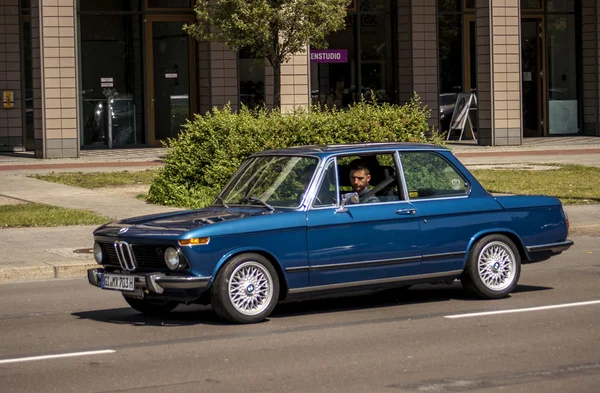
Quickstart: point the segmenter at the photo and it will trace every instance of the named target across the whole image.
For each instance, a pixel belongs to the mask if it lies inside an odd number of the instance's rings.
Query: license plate
[[[102,275],[101,284],[101,288],[106,289],[125,291],[135,291],[135,277],[131,276],[115,274],[106,274],[106,273]]]

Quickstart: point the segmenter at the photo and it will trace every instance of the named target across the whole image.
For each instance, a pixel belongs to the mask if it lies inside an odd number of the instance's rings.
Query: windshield
[[[250,158],[226,189],[221,193],[216,203],[229,205],[244,204],[262,205],[268,208],[275,207],[298,207],[313,176],[319,160],[313,157],[287,156],[262,156]]]

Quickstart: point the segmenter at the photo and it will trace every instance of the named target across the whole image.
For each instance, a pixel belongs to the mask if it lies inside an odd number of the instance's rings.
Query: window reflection
[[[265,63],[264,59],[259,59],[254,56],[247,50],[242,49],[239,53],[239,63],[240,103],[252,109],[263,106],[265,103]]]
[[[83,133],[82,142],[83,146],[108,146],[109,133],[108,124],[110,115],[112,141],[113,145],[144,143],[143,110],[143,77],[141,61],[141,25],[139,16],[127,15],[88,15],[82,14],[80,18],[81,58],[81,85]],[[112,104],[112,112],[109,108],[106,91],[109,87],[102,84],[102,78],[112,78],[112,86],[117,94]]]
[[[578,104],[577,83],[576,36],[575,15],[547,15],[547,31],[546,44],[548,56],[548,64],[547,68],[548,76],[548,106],[549,134],[578,133]]]
[[[392,15],[390,2],[385,0],[359,0],[357,4],[358,10],[347,15],[345,29],[331,34],[328,39],[329,47],[320,58],[314,55],[323,52],[314,50],[311,59],[311,96],[313,104],[319,104],[329,108],[346,108],[361,99],[361,95],[366,99],[373,98],[379,102],[393,102],[395,77],[393,69],[393,43],[395,43],[392,27]]]

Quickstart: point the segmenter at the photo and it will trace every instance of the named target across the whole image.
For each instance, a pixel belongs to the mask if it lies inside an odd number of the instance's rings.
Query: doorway
[[[148,16],[146,26],[147,80],[148,134],[148,141],[150,145],[160,145],[160,142],[177,136],[182,126],[196,108],[196,89],[195,42],[183,30],[183,25],[193,23],[193,16]]]
[[[523,137],[539,137],[545,134],[544,126],[545,122],[545,108],[544,79],[545,75],[544,62],[544,33],[543,19],[540,17],[529,17],[521,19],[521,56],[522,78],[522,99]]]

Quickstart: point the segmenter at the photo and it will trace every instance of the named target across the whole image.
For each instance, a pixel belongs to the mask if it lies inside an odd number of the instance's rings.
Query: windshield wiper
[[[264,206],[271,211],[274,211],[274,209],[271,205],[260,199],[255,197],[249,196],[251,197],[245,197],[241,199],[241,202],[244,203],[248,202],[252,202],[263,205]]]
[[[217,201],[221,202],[221,203],[224,207],[228,209],[229,207],[226,203],[222,197],[218,196],[216,198]]]

